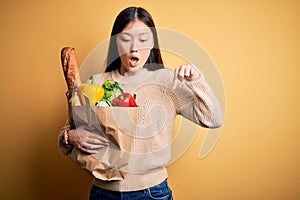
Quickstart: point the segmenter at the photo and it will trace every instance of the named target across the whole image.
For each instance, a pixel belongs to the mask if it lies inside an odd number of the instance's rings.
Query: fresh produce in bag
[[[94,84],[94,76],[92,76],[91,79],[91,84],[86,83],[79,86],[79,90],[86,95],[89,99],[91,105],[100,106],[109,106],[130,107],[137,107],[137,105],[135,101],[136,95],[132,96],[129,92],[124,93],[124,91],[120,85],[117,81],[110,80],[106,80],[102,85],[103,86],[98,86]],[[80,99],[81,99],[82,105],[86,105],[86,103],[83,96],[81,94]]]
[[[92,76],[91,79],[92,79],[92,83],[90,84],[85,83],[80,85],[79,88],[79,89],[82,93],[86,94],[89,99],[89,101],[91,105],[95,105],[98,101],[102,99],[104,96],[105,91],[104,91],[103,87],[99,86],[95,84],[94,83],[94,76]],[[81,97],[82,104],[85,105],[86,103],[84,99],[84,98]]]
[[[112,104],[113,106],[128,107],[137,107],[137,105],[135,101],[135,98],[129,93],[124,93],[117,96],[117,97],[112,100]]]
[[[92,127],[99,131],[99,134],[109,139],[110,145],[99,149],[98,154],[86,154],[74,147],[71,153],[70,157],[76,164],[92,173],[96,178],[109,181],[112,180],[120,180],[124,179],[125,172],[127,168],[131,146],[137,118],[138,108],[134,100],[130,98],[128,94],[124,93],[118,82],[107,80],[100,86],[95,85],[93,78],[91,84],[81,84],[75,54],[75,48],[67,47],[61,50],[62,63],[68,90],[67,94],[68,100],[69,122],[73,122],[71,128],[75,128],[82,125]],[[128,108],[124,108],[123,105],[128,105]],[[85,101],[87,97],[89,104]],[[128,98],[130,103],[126,104]]]

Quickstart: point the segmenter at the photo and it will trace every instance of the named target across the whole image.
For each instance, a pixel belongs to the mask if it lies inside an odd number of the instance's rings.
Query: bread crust
[[[75,48],[71,47],[64,47],[61,51],[61,61],[63,69],[64,75],[67,85],[69,91],[71,91],[76,85],[77,87],[81,84],[79,74],[79,68],[77,62]]]

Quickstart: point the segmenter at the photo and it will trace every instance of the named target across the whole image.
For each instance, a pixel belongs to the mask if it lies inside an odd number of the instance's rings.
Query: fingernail
[[[111,144],[109,142],[105,142],[104,145],[107,146]]]

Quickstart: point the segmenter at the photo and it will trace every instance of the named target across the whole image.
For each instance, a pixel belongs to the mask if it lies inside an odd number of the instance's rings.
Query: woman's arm
[[[174,80],[175,87],[173,91],[176,96],[178,100],[179,106],[178,110],[182,116],[202,126],[210,128],[215,128],[220,127],[223,123],[223,116],[221,108],[218,101],[210,87],[206,81],[202,73],[195,66],[191,65],[183,65],[175,69]],[[176,86],[176,81],[181,81],[180,86]]]
[[[58,144],[59,148],[64,155],[70,155],[72,151],[73,147],[75,147],[83,152],[90,154],[93,154],[98,153],[98,150],[103,147],[109,145],[109,141],[105,138],[99,135],[99,131],[92,127],[90,128],[85,126],[81,126],[75,129],[70,129],[70,126],[68,122],[67,122],[65,126],[63,127],[59,133],[58,138]],[[67,138],[66,136],[65,134],[67,134]]]

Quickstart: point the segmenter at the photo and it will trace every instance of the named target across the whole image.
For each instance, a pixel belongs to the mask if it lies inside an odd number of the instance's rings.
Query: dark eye
[[[146,42],[148,40],[146,39],[140,39],[140,42]]]
[[[121,41],[125,42],[129,42],[131,40],[129,39],[122,38]]]

